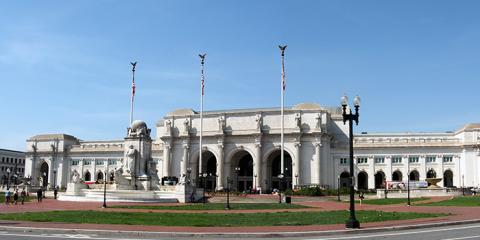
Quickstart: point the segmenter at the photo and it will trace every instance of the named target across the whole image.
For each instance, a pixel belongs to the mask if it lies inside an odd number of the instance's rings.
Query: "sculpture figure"
[[[224,116],[220,116],[218,119],[218,124],[219,132],[223,132],[223,131],[225,127],[225,118]]]
[[[183,123],[184,125],[184,129],[185,133],[188,133],[190,128],[190,122],[188,118],[186,118]]]
[[[168,134],[172,133],[171,132],[171,129],[172,125],[171,121],[167,119],[166,121],[165,119],[165,125],[164,123],[165,128],[165,132]]]
[[[316,120],[317,120],[316,123],[316,129],[320,129],[321,127],[321,114],[319,113],[317,113]]]
[[[138,150],[134,149],[133,145],[130,145],[128,150],[127,150],[125,155],[126,157],[123,167],[126,173],[132,174],[131,173],[132,169],[133,169],[135,162],[137,151]]]
[[[72,173],[72,183],[79,183],[80,181],[80,175],[75,169]]]
[[[297,127],[299,127],[300,129],[301,125],[301,117],[300,113],[296,113],[295,118],[296,123]]]
[[[261,130],[262,125],[263,123],[263,119],[261,114],[257,114],[256,117],[256,128],[257,130]]]

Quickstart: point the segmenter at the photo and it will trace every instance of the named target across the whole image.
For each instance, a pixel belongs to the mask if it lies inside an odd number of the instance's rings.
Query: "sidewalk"
[[[115,225],[109,224],[78,224],[42,222],[16,222],[0,220],[0,228],[5,227],[48,228],[95,230],[118,231],[145,231],[169,234],[176,233],[214,233],[237,234],[243,235],[247,234],[266,233],[276,234],[283,233],[290,233],[288,234],[325,231],[345,230],[345,224],[297,226],[238,227],[186,227],[164,226]],[[138,212],[160,212],[193,213],[239,213],[262,212],[308,211],[313,211],[348,210],[349,205],[347,202],[319,201],[311,201],[299,202],[295,204],[313,207],[306,209],[251,210],[207,210],[203,211],[171,210],[150,210],[101,208],[102,203],[57,201],[52,199],[46,199],[41,203],[29,202],[24,205],[0,205],[0,213],[30,212],[62,210],[84,210]],[[392,212],[422,212],[429,213],[433,212],[442,213],[449,213],[450,215],[443,217],[379,222],[365,223],[361,223],[362,229],[372,229],[389,227],[412,226],[418,226],[422,224],[436,224],[444,222],[469,221],[480,221],[480,207],[439,207],[417,206],[395,205],[362,205],[356,204],[356,210],[374,210]],[[147,205],[144,203],[112,203],[108,206],[117,205]],[[433,198],[428,201],[441,201],[447,198]],[[170,204],[150,204],[151,205],[172,205]]]

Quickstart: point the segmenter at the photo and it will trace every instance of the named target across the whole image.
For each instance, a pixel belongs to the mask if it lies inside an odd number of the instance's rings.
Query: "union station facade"
[[[140,167],[155,175],[150,184],[159,189],[167,183],[166,179],[175,179],[180,182],[197,182],[199,177],[204,177],[207,190],[221,190],[227,187],[227,178],[231,180],[231,188],[239,190],[260,189],[266,193],[280,186],[280,122],[281,117],[279,108],[215,111],[203,112],[202,163],[199,162],[199,140],[200,114],[190,109],[179,109],[168,114],[156,123],[156,137],[152,137],[148,147],[139,147],[138,152],[148,157]],[[469,124],[457,131],[438,133],[362,133],[354,136],[355,167],[354,178],[357,189],[383,188],[386,182],[392,181],[421,180],[432,177],[443,178],[439,185],[447,187],[480,186],[479,140],[480,124]],[[350,174],[348,170],[348,126],[343,124],[341,108],[330,108],[311,103],[304,103],[285,109],[284,145],[286,182],[282,183],[289,188],[308,185],[318,185],[328,188],[346,186]],[[77,172],[84,182],[115,181],[115,171],[123,166],[128,147],[125,139],[109,141],[85,141],[66,134],[43,134],[34,136],[27,140],[25,176],[30,177],[32,185],[48,187],[56,186],[65,187],[72,179],[73,172]]]

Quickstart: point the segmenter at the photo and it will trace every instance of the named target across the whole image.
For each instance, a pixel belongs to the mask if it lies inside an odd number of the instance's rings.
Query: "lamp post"
[[[107,183],[106,178],[105,176],[104,183],[104,195],[103,204],[102,208],[107,208],[106,199],[106,181]]]
[[[340,196],[340,174],[338,177],[337,193],[337,201],[341,202],[339,201],[341,201]]]
[[[203,204],[207,203],[206,202],[205,193],[206,187],[206,183],[207,173],[203,173]]]
[[[188,167],[187,170],[187,181],[190,185],[191,183],[191,176],[192,168]]]
[[[386,176],[384,176],[384,196],[386,200],[387,198],[388,191],[387,188],[388,184],[387,186]]]
[[[227,199],[226,208],[224,209],[229,210],[230,210],[229,194],[230,192],[230,186],[232,182],[232,180],[230,176],[228,176],[227,179]]]
[[[407,159],[407,206],[410,206],[411,205],[410,196],[410,159]]]
[[[280,205],[282,202],[281,194],[282,190],[282,187],[284,183],[283,184],[284,177],[284,173],[283,175],[282,173],[278,175],[279,181],[279,192],[278,190],[279,201]]]
[[[464,176],[462,173],[462,195],[465,196],[465,189],[464,180]]]
[[[7,168],[6,172],[7,170],[7,191],[9,188],[10,179],[10,175],[11,171],[10,168]]]
[[[57,169],[54,169],[53,172],[54,182],[53,186],[55,189],[56,185],[56,177]]]
[[[238,193],[239,190],[239,183],[238,179],[239,177],[240,167],[235,167],[236,177],[236,189]]]
[[[46,172],[43,172],[43,176],[44,182],[43,180],[43,185],[45,185],[46,180],[46,176],[47,176]],[[45,190],[44,186],[41,186],[41,188],[43,192],[42,197],[45,198],[46,197],[45,194],[46,188]]]
[[[256,182],[257,174],[255,174],[253,180],[254,180],[253,189],[253,193],[256,193],[257,185],[256,187]]]
[[[349,139],[350,169],[350,179],[349,183],[350,193],[350,217],[346,223],[346,228],[359,228],[361,223],[356,219],[355,214],[354,189],[353,176],[354,169],[353,162],[353,124],[354,120],[358,126],[359,116],[358,112],[360,104],[360,99],[357,95],[354,99],[355,114],[353,114],[351,108],[347,114],[348,97],[344,95],[341,99],[341,103],[343,112],[342,111],[343,121],[345,125],[348,120],[349,130]]]
[[[298,186],[298,174],[295,174],[295,181],[296,179],[295,184],[296,182],[295,188],[299,187]]]

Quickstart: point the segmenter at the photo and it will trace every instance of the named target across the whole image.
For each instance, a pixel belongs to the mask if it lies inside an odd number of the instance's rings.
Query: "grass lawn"
[[[480,206],[480,196],[460,196],[452,199],[438,202],[428,203],[424,204],[420,204],[418,205],[427,206],[462,206],[469,207]]]
[[[405,204],[407,203],[407,199],[405,198],[389,198],[385,199],[384,198],[380,199],[368,199],[363,201],[362,204],[381,205],[400,204]],[[428,200],[430,198],[410,198],[410,201],[413,202]],[[359,203],[358,199],[356,202]]]
[[[226,227],[243,226],[277,226],[300,225],[308,225],[331,224],[345,223],[349,216],[349,211],[307,212],[288,212],[266,213],[230,214],[211,214],[179,213],[163,213],[117,212],[85,211],[52,211],[50,212],[35,212],[4,214],[0,214],[0,219],[5,220],[25,221],[79,223],[108,224],[145,225],[170,226]],[[394,220],[437,217],[447,215],[440,213],[389,212],[371,211],[357,211],[356,217],[361,223]]]
[[[123,205],[111,206],[111,208],[116,208],[139,209],[164,210],[224,210],[226,205],[225,203],[209,203],[205,204],[197,204],[175,205],[164,205],[160,206],[156,205],[138,205],[134,206],[130,205]],[[236,210],[248,210],[271,209],[293,209],[308,208],[310,207],[300,205],[292,204],[265,203],[231,203],[229,208]]]

